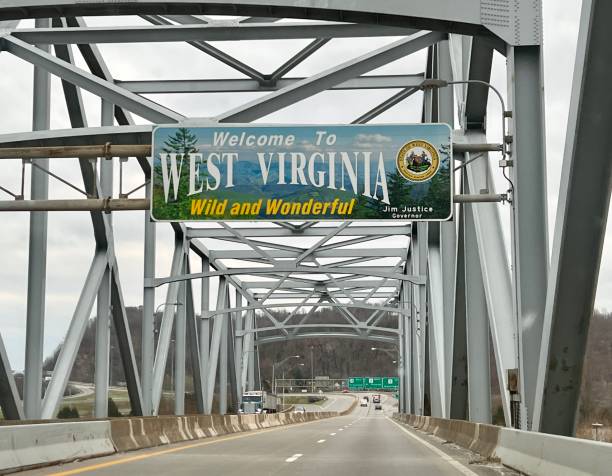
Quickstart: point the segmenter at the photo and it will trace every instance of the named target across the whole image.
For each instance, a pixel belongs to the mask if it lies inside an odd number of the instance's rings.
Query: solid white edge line
[[[465,476],[479,476],[474,472],[472,471],[464,465],[457,461],[449,455],[444,452],[425,440],[414,434],[409,431],[401,425],[395,421],[388,417],[384,417],[396,426],[407,435],[417,441],[440,457],[446,462],[452,466]]]

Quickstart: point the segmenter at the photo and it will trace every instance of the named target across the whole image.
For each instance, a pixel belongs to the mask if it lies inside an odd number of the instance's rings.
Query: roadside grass
[[[306,405],[304,404],[321,406],[327,401],[327,397],[323,396],[324,397],[314,396],[285,396],[283,402],[284,400],[285,405]]]
[[[65,407],[73,407],[77,409],[80,417],[94,417],[94,408],[95,394],[91,393],[80,396],[78,395],[64,398],[60,404],[60,408]],[[127,389],[112,387],[109,390],[109,398],[112,398],[121,413],[126,416],[130,414],[131,408]]]

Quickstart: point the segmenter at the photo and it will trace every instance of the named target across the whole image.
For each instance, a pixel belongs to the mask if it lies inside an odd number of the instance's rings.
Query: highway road
[[[470,464],[473,456],[462,450],[398,424],[389,418],[394,409],[394,400],[386,397],[382,410],[375,410],[373,406],[365,408],[357,406],[350,415],[308,423],[238,434],[134,452],[43,469],[24,473],[28,475],[62,475],[81,474],[104,475],[201,475],[248,476],[341,475],[364,476],[418,475],[437,476],[484,476],[515,473],[479,464]],[[345,402],[346,398],[340,394],[335,402]]]
[[[342,412],[348,409],[356,398],[350,394],[340,394],[325,394],[327,400],[321,404],[296,404],[295,407],[304,407],[307,412],[335,411]],[[300,397],[314,396],[319,397],[319,394],[296,394],[286,394],[287,397],[291,396]]]

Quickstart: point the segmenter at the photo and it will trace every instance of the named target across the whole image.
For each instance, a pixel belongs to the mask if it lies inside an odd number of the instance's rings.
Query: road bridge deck
[[[23,473],[29,475],[60,475],[79,474],[114,475],[119,474],[142,475],[165,474],[182,475],[203,474],[244,475],[326,475],[337,474],[368,475],[375,474],[383,476],[409,473],[437,476],[515,474],[508,470],[493,466],[471,465],[472,456],[466,452],[441,443],[392,421],[390,417],[397,408],[397,401],[383,394],[383,411],[375,410],[373,404],[366,408],[357,406],[349,415],[309,423],[264,430],[128,453]],[[336,395],[329,405],[340,408],[353,401],[351,396]]]

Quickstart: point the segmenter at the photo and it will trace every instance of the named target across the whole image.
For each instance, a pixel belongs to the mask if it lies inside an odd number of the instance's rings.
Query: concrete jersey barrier
[[[338,412],[320,412],[305,414],[284,413],[261,415],[201,415],[115,418],[102,420],[4,425],[0,426],[0,474],[35,467],[106,455],[210,437],[307,422],[338,416]]]
[[[513,429],[458,420],[450,420],[431,417],[400,414],[395,414],[394,419],[475,452],[486,458],[499,461],[506,466],[531,476],[573,476],[610,475],[612,470],[612,444],[588,441],[579,439]]]
[[[612,475],[612,444],[559,436],[502,428],[495,454],[504,464],[518,471],[532,475],[576,476],[599,475]]]
[[[111,434],[116,451],[120,452],[131,451],[156,446],[210,437],[275,427],[291,424],[300,423],[338,416],[337,412],[322,412],[306,414],[290,414],[282,413],[262,415],[192,415],[179,417],[173,416],[118,418],[110,420]]]
[[[88,422],[76,422],[33,424],[25,424],[0,427],[0,472],[6,472],[11,470],[48,465],[54,463],[66,462],[78,459],[113,454],[116,450],[111,437],[111,426],[109,421],[90,421]]]

